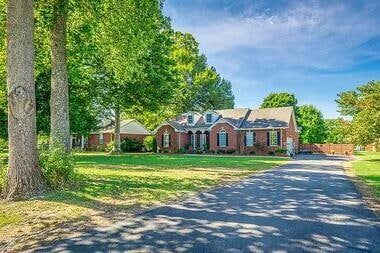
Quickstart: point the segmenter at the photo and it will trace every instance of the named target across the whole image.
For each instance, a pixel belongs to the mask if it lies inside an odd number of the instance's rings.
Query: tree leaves
[[[322,113],[315,106],[311,105],[303,105],[297,108],[297,123],[300,128],[301,126],[301,131],[300,138],[302,142],[306,144],[315,143],[323,143],[325,140],[325,132],[326,134],[325,124]]]
[[[298,102],[297,99],[294,94],[286,93],[271,93],[265,97],[264,100],[261,105],[260,108],[272,108],[283,107],[292,106],[295,108]]]
[[[355,91],[346,91],[338,94],[337,102],[342,115],[348,115],[353,117],[352,124],[352,130],[351,135],[355,144],[365,145],[374,142],[380,138],[380,81],[371,81],[366,84],[359,86]]]

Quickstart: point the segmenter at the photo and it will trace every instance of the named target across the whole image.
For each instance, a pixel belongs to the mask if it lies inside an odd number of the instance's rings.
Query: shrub
[[[188,151],[186,149],[182,147],[182,149],[181,147],[178,151],[178,153],[183,154],[184,154]]]
[[[6,179],[7,167],[8,161],[8,157],[4,155],[5,156],[0,156],[0,193],[1,193],[5,186]]]
[[[261,142],[257,141],[254,143],[254,147],[258,149],[257,150],[261,151],[265,151],[266,147],[266,144],[265,144]]]
[[[216,154],[226,154],[226,151],[221,149],[217,150]]]
[[[110,153],[115,151],[114,145],[115,145],[114,141],[112,141],[108,143],[105,148],[105,151]]]
[[[287,154],[287,149],[281,148],[278,149],[277,150],[276,148],[275,153],[278,154],[282,155]]]
[[[147,151],[152,152],[157,152],[157,141],[155,136],[148,136],[146,137],[145,138],[143,144],[145,147]]]
[[[270,151],[269,150],[268,155],[274,156],[276,154],[274,153],[276,152]]]
[[[230,149],[226,151],[226,154],[235,154],[236,150],[232,149]]]
[[[39,134],[37,138],[37,143],[39,151],[40,150],[47,150],[49,147],[49,137],[48,135],[40,134]]]
[[[95,146],[95,151],[100,152],[105,152],[105,148],[106,149],[104,145],[97,145],[99,146]]]
[[[8,143],[6,139],[0,139],[0,152],[7,152],[8,150]]]
[[[256,153],[256,152],[252,150],[253,151],[250,151],[251,156],[252,155],[255,155]]]
[[[123,140],[121,144],[121,148],[122,152],[141,152],[143,148],[143,146],[140,142],[135,140],[134,140],[127,139]]]
[[[198,154],[203,154],[203,149],[200,148],[196,148],[195,153]]]
[[[75,180],[74,162],[72,156],[61,149],[56,149],[54,150],[41,152],[40,157],[40,164],[42,168],[45,177],[50,188],[55,189],[59,189],[72,184]]]

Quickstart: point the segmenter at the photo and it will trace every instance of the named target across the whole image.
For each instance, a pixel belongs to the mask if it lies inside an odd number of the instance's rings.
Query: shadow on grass
[[[173,205],[169,205],[148,211],[116,223],[112,227],[91,229],[38,248],[39,252],[47,252],[56,250],[70,252],[125,252],[129,251],[138,252],[270,252],[278,251],[289,252],[377,252],[380,247],[379,237],[378,220],[374,213],[365,207],[358,192],[343,173],[340,163],[323,163],[314,160],[310,162],[301,161],[286,165],[279,170],[273,170],[241,183],[207,192]],[[150,181],[148,188],[156,183]]]
[[[199,189],[215,185],[218,183],[218,179],[212,179],[204,178],[200,179],[194,178],[184,178],[178,179],[159,176],[148,176],[144,177],[134,176],[88,176],[81,175],[78,180],[79,184],[76,189],[68,191],[53,192],[45,198],[46,201],[57,202],[88,208],[99,212],[100,215],[104,214],[108,216],[110,212],[123,210],[133,208],[140,205],[152,203],[156,201],[161,201],[181,193],[195,191]],[[112,201],[107,201],[107,199],[112,199]]]
[[[0,241],[0,252],[9,252],[6,250],[10,245],[18,250],[24,250],[32,248],[42,244],[51,242],[60,238],[64,238],[68,236],[73,234],[75,231],[79,231],[85,228],[88,228],[90,223],[90,218],[82,216],[81,217],[67,221],[62,221],[59,225],[55,224],[53,225],[48,222],[41,221],[44,223],[44,229],[40,230],[35,230],[31,231],[27,234],[20,236],[15,237],[11,245],[4,241]],[[18,252],[12,250],[11,252]]]

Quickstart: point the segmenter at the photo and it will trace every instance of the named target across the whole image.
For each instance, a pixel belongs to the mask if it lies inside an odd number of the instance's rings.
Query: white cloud
[[[173,25],[177,30],[191,32],[200,43],[201,50],[207,55],[209,63],[217,68],[222,76],[232,81],[234,94],[236,95],[236,107],[259,106],[263,98],[270,92],[295,92],[301,104],[310,103],[317,105],[328,118],[337,117],[336,94],[344,90],[349,90],[371,79],[380,79],[378,65],[356,72],[338,71],[348,69],[364,62],[380,58],[380,47],[377,40],[374,46],[362,45],[374,38],[380,41],[380,0],[348,0],[340,1],[292,0],[282,1],[272,0],[223,0],[214,1],[198,0],[185,1],[179,0],[167,0],[168,5],[167,12],[173,19]],[[271,9],[254,6],[257,2],[263,6],[270,2]],[[278,3],[286,3],[285,6],[271,6]],[[217,7],[215,3],[221,3]]]
[[[202,50],[208,55],[217,55],[239,50],[245,53],[246,60],[255,63],[267,65],[269,68],[275,66],[302,66],[314,68],[336,68],[345,67],[353,63],[353,61],[364,52],[356,46],[379,34],[379,19],[371,19],[366,17],[373,15],[376,9],[371,5],[355,11],[349,6],[344,5],[344,3],[327,6],[322,6],[318,3],[311,4],[302,2],[289,6],[280,13],[272,14],[266,12],[248,16],[239,16],[223,11],[217,14],[212,12],[211,19],[207,19],[204,23],[195,25],[193,24],[183,25],[178,29],[190,32],[195,35],[200,44]],[[379,57],[378,52],[368,52],[368,57]]]

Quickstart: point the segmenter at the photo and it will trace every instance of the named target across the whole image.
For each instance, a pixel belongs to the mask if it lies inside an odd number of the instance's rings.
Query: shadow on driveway
[[[315,156],[298,156],[289,164],[239,183],[196,196],[180,203],[151,210],[124,221],[116,223],[111,227],[93,229],[40,248],[35,251],[98,252],[112,251],[161,252],[267,252],[273,251],[290,252],[321,252],[332,251],[355,252],[380,252],[380,235],[379,222],[374,213],[365,206],[354,186],[344,174],[340,163],[346,158]]]

